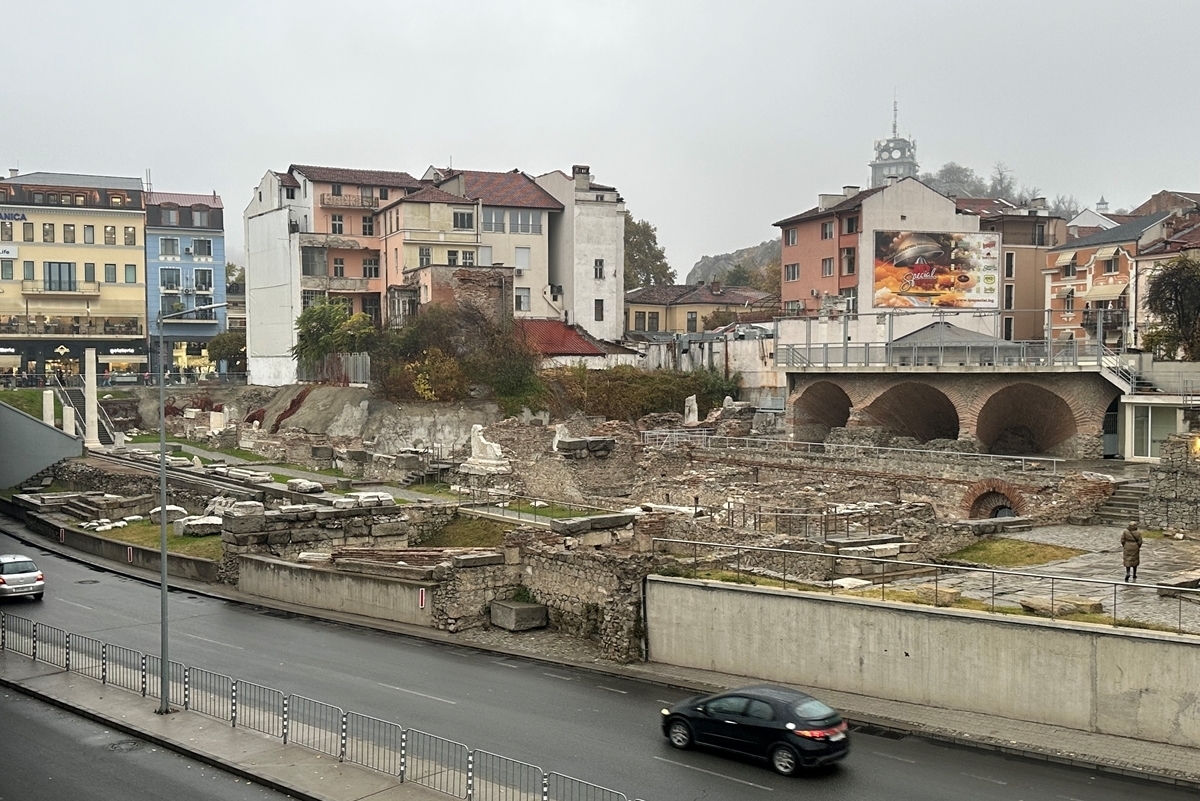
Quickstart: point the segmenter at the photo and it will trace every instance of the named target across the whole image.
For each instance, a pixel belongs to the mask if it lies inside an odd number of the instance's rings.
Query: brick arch
[[[862,409],[865,417],[893,434],[912,437],[922,442],[938,439],[957,439],[960,431],[960,420],[957,407],[941,387],[922,381],[896,381]]]
[[[1025,516],[1030,506],[1021,490],[1014,485],[1001,479],[989,478],[977,482],[967,489],[962,498],[961,509],[966,516],[974,519],[991,517],[995,510],[1002,506],[1009,506],[1018,516]]]
[[[993,453],[1047,453],[1076,435],[1080,429],[1078,418],[1083,414],[1079,404],[1072,405],[1058,393],[1045,387],[1039,382],[1014,382],[990,394],[976,416],[975,434],[985,451]]]

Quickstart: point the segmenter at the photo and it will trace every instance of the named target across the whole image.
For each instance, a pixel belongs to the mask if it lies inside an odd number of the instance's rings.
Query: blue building
[[[149,336],[153,370],[157,371],[159,362],[157,355],[160,311],[165,314],[226,302],[226,276],[222,202],[220,196],[151,192],[147,194],[145,243],[146,259],[146,290]],[[218,368],[207,356],[207,341],[226,329],[226,309],[199,312],[163,322],[164,348],[169,364],[180,370],[192,369],[205,374]]]

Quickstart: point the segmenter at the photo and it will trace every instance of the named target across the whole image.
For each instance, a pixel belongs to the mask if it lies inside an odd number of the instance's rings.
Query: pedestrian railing
[[[172,661],[170,665],[169,690],[171,704],[297,745],[468,801],[627,801],[625,794],[487,751],[470,749],[467,745],[308,698]],[[28,657],[146,697],[160,697],[160,658],[0,611],[0,650]]]
[[[456,492],[461,507],[469,512],[473,508],[485,513],[521,521],[545,523],[549,519],[588,516],[619,513],[619,510],[594,505],[522,495],[506,491],[487,488],[459,487]]]
[[[1112,604],[1105,613],[1085,613],[1093,623],[1098,616],[1115,627],[1147,629],[1193,635],[1200,634],[1200,589],[981,567],[953,565],[812,551],[653,537],[652,550],[688,558],[677,575],[700,577],[700,572],[717,565],[734,574],[733,582],[744,583],[761,579],[788,589],[842,593],[883,600],[914,600],[903,594],[912,590],[896,586],[893,582],[912,580],[914,572],[922,573],[919,580],[930,587],[927,603],[950,606],[944,591],[956,589],[962,576],[981,577],[979,586],[961,592],[969,609],[999,613],[1023,613],[1019,599],[1044,598],[1045,615],[1053,620],[1079,614],[1079,601],[1090,600]],[[828,581],[816,581],[797,576],[802,561],[810,562],[818,557],[831,569],[838,564],[859,566],[860,574],[842,576],[869,580],[873,586],[847,588]],[[1157,598],[1153,618],[1120,616],[1121,591],[1132,592],[1139,601],[1151,593]],[[1094,595],[1080,597],[1084,591]]]

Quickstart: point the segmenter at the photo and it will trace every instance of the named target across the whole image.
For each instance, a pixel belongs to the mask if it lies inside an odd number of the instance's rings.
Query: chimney
[[[837,194],[818,194],[818,208],[823,211],[842,202],[846,199],[843,195]]]
[[[590,167],[587,165],[573,165],[572,172],[576,185],[576,189],[589,190],[591,185]]]
[[[891,176],[887,176],[886,183],[887,186],[893,186],[898,181],[898,177],[894,175],[889,175]]]
[[[845,185],[843,188],[843,195],[848,198],[853,196],[859,193],[861,188],[859,186],[849,185]]]
[[[1034,209],[1048,209],[1047,202],[1045,197],[1037,197],[1030,200],[1030,207]]]
[[[721,294],[721,282],[717,280],[712,280],[710,283],[710,289],[713,295],[717,295]]]
[[[9,178],[14,178],[18,177],[19,173],[19,168],[9,168]]]

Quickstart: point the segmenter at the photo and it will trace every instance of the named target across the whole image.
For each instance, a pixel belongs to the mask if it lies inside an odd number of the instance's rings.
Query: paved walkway
[[[996,716],[938,708],[822,689],[815,692],[835,705],[852,721],[932,739],[1200,789],[1200,750],[1153,742],[1026,722]],[[545,631],[513,633],[495,629],[451,633],[389,621],[274,602],[229,587],[173,578],[170,585],[195,593],[391,633],[466,646],[700,692],[717,690],[748,684],[753,678],[653,663],[618,664],[602,658],[594,643]],[[20,523],[5,520],[5,531],[38,547],[144,581],[157,584],[157,573],[83,555],[29,532]],[[360,796],[326,796],[347,799]]]

